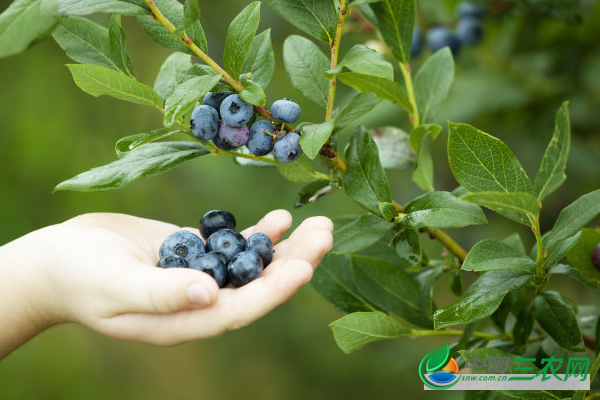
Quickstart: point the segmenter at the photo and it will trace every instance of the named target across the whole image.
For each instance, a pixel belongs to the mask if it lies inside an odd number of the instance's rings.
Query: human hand
[[[311,278],[314,269],[332,245],[332,222],[323,216],[306,219],[285,241],[279,241],[292,222],[291,215],[285,210],[276,210],[269,213],[254,226],[241,233],[246,237],[258,231],[267,234],[276,245],[273,262],[265,269],[259,278],[240,288],[219,288],[211,276],[197,270],[178,268],[162,269],[156,267],[159,246],[166,237],[181,228],[171,224],[119,214],[86,214],[57,225],[44,228],[6,245],[12,252],[0,252],[0,259],[3,254],[30,254],[29,262],[39,266],[34,270],[22,264],[23,270],[33,280],[24,286],[36,292],[30,306],[49,325],[61,322],[75,322],[84,324],[106,335],[121,339],[163,345],[172,345],[196,339],[214,336],[227,330],[238,329],[259,318],[286,300]]]

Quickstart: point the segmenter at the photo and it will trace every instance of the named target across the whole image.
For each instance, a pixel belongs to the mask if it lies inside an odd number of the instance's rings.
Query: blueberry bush
[[[367,213],[335,219],[334,247],[315,273],[312,286],[344,316],[330,324],[336,343],[347,354],[377,340],[447,335],[454,356],[484,354],[493,346],[497,354],[528,355],[537,359],[557,353],[595,351],[600,329],[597,307],[582,306],[546,285],[558,274],[577,280],[583,290],[595,290],[600,282],[600,230],[590,227],[600,213],[600,190],[576,194],[554,219],[552,228],[545,232],[540,229],[540,213],[545,199],[564,184],[571,141],[569,103],[558,103],[552,134],[535,175],[530,177],[509,147],[500,139],[458,120],[442,125],[433,123],[454,81],[454,57],[462,46],[476,46],[483,40],[486,15],[517,7],[543,12],[550,17],[576,22],[580,13],[578,0],[460,2],[454,21],[423,20],[417,0],[268,0],[250,3],[230,20],[222,66],[210,56],[197,0],[15,0],[0,16],[0,57],[20,53],[49,34],[75,63],[67,65],[77,86],[93,96],[106,96],[155,108],[163,117],[163,127],[122,138],[114,145],[118,159],[58,184],[54,190],[102,191],[122,188],[137,178],[163,173],[190,159],[208,155],[229,157],[242,167],[276,168],[284,179],[301,184],[296,206],[303,206],[342,190]],[[266,5],[305,34],[288,36],[283,45],[284,68],[292,85],[305,96],[301,99],[267,99],[265,92],[276,67],[270,29],[257,33],[261,7]],[[120,17],[134,17],[152,40],[173,52],[163,64],[152,86],[139,81],[127,48]],[[455,240],[459,228],[487,224],[485,208],[529,229],[535,244],[530,250],[517,232],[501,240],[483,237],[468,250]],[[424,193],[405,204],[393,200],[386,169],[412,168],[412,180]],[[432,144],[446,136],[448,163],[458,185],[451,191],[435,190]],[[365,127],[356,122],[385,101],[395,104],[407,123],[401,127]],[[342,55],[339,48],[351,26],[372,34],[379,46],[354,45]],[[458,300],[441,308],[433,300],[434,285],[444,274]],[[506,392],[501,395],[519,398],[587,398],[595,394],[552,392]],[[301,107],[310,100],[323,108],[324,118],[317,122],[301,120]],[[342,83],[357,92],[343,107],[336,104],[336,88]],[[108,28],[85,16],[94,14],[110,14]],[[439,242],[444,251],[432,253],[424,243],[432,239]],[[598,357],[590,369],[592,382],[600,366]],[[354,131],[347,144],[339,133],[346,129]]]

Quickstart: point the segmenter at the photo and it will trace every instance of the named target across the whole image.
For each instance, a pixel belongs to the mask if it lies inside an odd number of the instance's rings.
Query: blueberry
[[[273,256],[274,251],[273,247],[273,243],[267,235],[263,233],[255,233],[247,239],[245,247],[246,251],[253,251],[259,254],[262,260],[265,267],[271,263]]]
[[[189,267],[187,262],[184,258],[174,255],[167,255],[165,256],[160,258],[157,265],[162,268],[185,268]]]
[[[282,163],[288,163],[294,161],[302,155],[302,150],[299,143],[299,135],[294,132],[288,132],[278,138],[274,145],[273,151],[276,159]]]
[[[592,254],[592,259],[593,263],[596,268],[596,269],[600,271],[600,244],[598,244],[595,248]]]
[[[258,156],[263,156],[271,152],[273,148],[273,137],[264,132],[265,130],[271,133],[274,133],[275,127],[269,121],[261,120],[253,124],[250,129],[249,140],[247,145],[251,153]]]
[[[220,255],[216,253],[208,253],[204,254],[198,254],[188,261],[189,268],[204,272],[212,276],[220,287],[226,286],[227,278],[226,260]]]
[[[301,110],[300,106],[290,99],[284,99],[282,100],[278,100],[273,103],[270,111],[274,119],[280,122],[287,123],[292,123],[296,121],[300,116]]]
[[[218,111],[220,110],[220,107],[224,99],[233,94],[235,93],[231,92],[222,92],[218,93],[212,92],[210,92],[205,95],[203,100],[203,104],[213,107]]]
[[[475,45],[479,44],[482,40],[484,36],[484,28],[482,23],[480,19],[475,18],[471,17],[467,17],[459,20],[455,28],[456,35],[459,40],[462,44],[471,45]]]
[[[229,126],[225,123],[221,123],[218,134],[219,140],[227,146],[233,148],[239,147],[247,143],[249,139],[249,131],[248,127],[244,125],[240,127]]]
[[[234,149],[235,147],[224,141],[217,135],[212,141],[215,145],[217,147],[220,149],[228,151]]]
[[[212,210],[207,212],[202,216],[200,221],[199,230],[203,238],[207,239],[209,237],[214,233],[222,229],[229,229],[235,231],[236,225],[236,221],[232,213],[228,211],[222,210]]]
[[[263,270],[263,263],[259,254],[253,251],[245,251],[238,254],[229,264],[227,268],[227,271],[229,282],[238,287],[242,286],[257,278]]]
[[[224,123],[232,127],[240,127],[246,124],[251,118],[253,114],[253,106],[250,104],[239,98],[238,94],[233,94],[224,99],[220,106],[220,114]]]
[[[460,43],[458,39],[452,32],[449,28],[442,26],[438,26],[430,29],[427,33],[427,42],[431,50],[435,52],[443,48],[444,47],[448,46],[454,55],[458,54]]]
[[[222,229],[209,236],[206,243],[207,252],[218,252],[229,261],[233,259],[236,255],[244,250],[245,244],[245,240],[242,235],[230,229]]]
[[[418,57],[421,53],[423,49],[423,36],[421,30],[417,27],[414,28],[411,47],[411,54],[410,52],[411,57]]]
[[[185,230],[181,230],[174,233],[166,238],[160,248],[159,253],[159,257],[162,258],[169,255],[177,256],[183,258],[187,261],[192,257],[197,254],[205,252],[205,247],[203,241],[195,234]]]
[[[464,18],[469,17],[481,19],[485,14],[485,9],[484,4],[467,1],[462,1],[456,5],[456,12],[460,19]]]
[[[214,107],[206,105],[201,105],[194,108],[191,118],[190,126],[194,136],[200,140],[208,140],[212,139],[217,135],[219,128],[219,116],[217,111]]]

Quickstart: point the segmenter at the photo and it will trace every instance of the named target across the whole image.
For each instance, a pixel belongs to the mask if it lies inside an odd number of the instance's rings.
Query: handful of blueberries
[[[241,99],[238,95],[231,92],[214,93],[210,92],[204,96],[203,104],[194,109],[191,116],[191,129],[196,138],[203,141],[212,140],[217,147],[224,150],[229,150],[246,145],[252,154],[263,157],[273,151],[275,157],[279,162],[286,163],[294,161],[303,153],[299,143],[299,134],[289,129],[285,133],[285,124],[293,123],[299,118],[301,110],[299,105],[288,99],[278,100],[273,103],[270,111],[275,120],[282,123],[276,126],[268,120],[259,120],[253,123],[249,129],[247,125],[252,118],[255,110],[251,104]]]
[[[229,211],[219,210],[212,210],[203,215],[200,222],[199,230],[206,243],[197,235],[186,230],[180,230],[167,237],[160,248],[158,266],[164,268],[178,267],[195,269],[206,273],[212,276],[220,287],[224,287],[228,282],[237,287],[242,286],[257,278],[265,267],[272,261],[273,253],[273,245],[268,236],[263,233],[255,233],[246,240],[241,234],[235,231],[236,223],[234,216]]]

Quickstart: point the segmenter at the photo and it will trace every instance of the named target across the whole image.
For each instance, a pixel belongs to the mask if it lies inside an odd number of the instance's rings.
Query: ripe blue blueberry
[[[459,20],[455,28],[456,35],[459,40],[462,44],[471,45],[471,46],[479,44],[482,40],[484,36],[484,28],[481,20],[476,18],[471,17],[467,17]]]
[[[245,125],[238,127],[230,126],[225,123],[221,123],[219,130],[218,136],[221,142],[227,146],[233,148],[239,147],[247,143],[249,139],[249,128]]]
[[[157,265],[162,268],[187,268],[188,264],[186,260],[181,257],[174,255],[167,255],[165,256],[160,258]]]
[[[200,254],[205,252],[205,246],[201,239],[195,234],[185,230],[180,230],[167,237],[164,241],[160,248],[159,253],[160,258],[170,255],[181,257],[187,261],[196,254]]]
[[[412,58],[417,57],[422,53],[423,49],[423,36],[421,30],[417,27],[416,26],[413,32],[411,48],[411,52],[410,54]]]
[[[244,250],[245,246],[245,240],[242,235],[230,229],[221,229],[208,237],[206,244],[206,248],[208,252],[217,252],[224,256],[229,261],[233,259],[236,255]]]
[[[229,229],[235,231],[236,226],[236,222],[235,218],[231,212],[223,210],[212,210],[205,213],[201,218],[199,226],[199,230],[203,238],[207,239],[209,237],[214,233],[222,229]]]
[[[218,93],[212,92],[210,92],[205,95],[203,100],[203,104],[213,107],[218,111],[220,110],[220,107],[224,99],[233,94],[235,93],[231,92],[222,92]]]
[[[238,287],[245,285],[258,277],[263,269],[263,262],[259,254],[253,251],[245,251],[238,254],[229,264],[227,268],[228,278],[229,282]]]
[[[274,119],[280,122],[287,123],[293,123],[299,118],[301,113],[301,109],[299,105],[290,99],[284,99],[282,100],[278,100],[273,103],[270,111]]]
[[[273,148],[273,137],[266,133],[265,130],[270,133],[274,132],[275,128],[271,122],[265,120],[261,120],[254,123],[250,128],[249,141],[247,142],[247,146],[252,154],[259,156],[263,156],[271,152]]]
[[[255,233],[248,238],[246,242],[246,251],[253,251],[257,253],[261,258],[265,267],[272,262],[273,255],[274,251],[273,247],[273,243],[267,235],[263,233]]]
[[[217,110],[213,107],[206,105],[201,105],[194,108],[191,118],[190,126],[194,136],[200,140],[211,140],[217,135],[219,128],[219,116]]]
[[[467,1],[462,1],[456,5],[456,12],[460,19],[464,18],[469,17],[481,19],[485,14],[485,9],[484,4]]]
[[[294,132],[288,132],[278,138],[274,145],[273,152],[277,160],[282,163],[288,163],[294,161],[302,155],[302,151],[301,147],[299,143],[299,135]]]
[[[436,52],[444,47],[448,46],[454,55],[458,54],[460,43],[458,39],[452,32],[449,28],[442,26],[438,26],[430,29],[427,33],[427,41],[428,45],[433,52]]]
[[[218,254],[214,253],[207,253],[205,254],[199,254],[190,259],[188,263],[189,268],[204,272],[212,276],[220,287],[226,286],[227,278],[226,260]]]
[[[224,123],[232,127],[241,127],[247,123],[251,118],[253,114],[253,106],[250,104],[239,98],[238,94],[233,94],[224,99],[220,106],[220,114]]]

